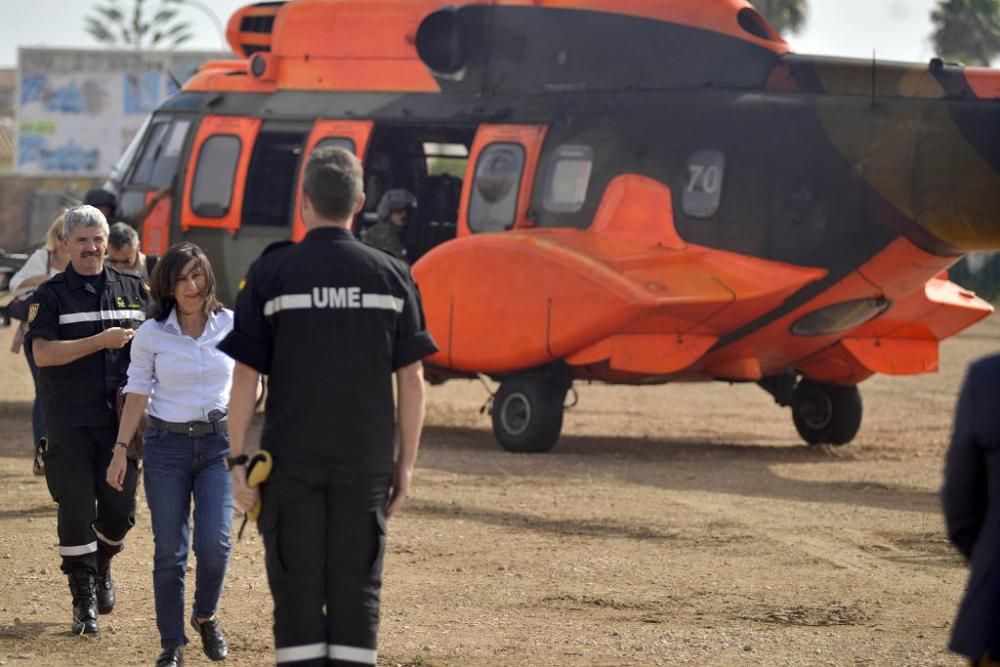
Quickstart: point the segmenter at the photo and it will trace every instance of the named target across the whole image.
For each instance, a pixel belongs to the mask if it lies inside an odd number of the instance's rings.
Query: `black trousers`
[[[347,473],[317,466],[308,467],[282,466],[277,462],[262,490],[263,507],[259,522],[265,548],[267,573],[274,603],[274,631],[277,663],[299,666],[328,665],[375,665],[383,556],[386,542],[385,509],[391,475]]]
[[[83,568],[96,574],[98,552],[107,559],[122,550],[125,536],[135,523],[135,498],[138,475],[135,462],[129,460],[123,491],[119,492],[106,483],[106,471],[112,457],[117,430],[111,427],[67,427],[49,419],[47,423],[49,442],[45,460],[46,481],[52,497],[58,504],[58,533],[63,573]]]

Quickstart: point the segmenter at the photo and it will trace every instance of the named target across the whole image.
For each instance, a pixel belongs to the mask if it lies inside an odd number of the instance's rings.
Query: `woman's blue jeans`
[[[144,470],[144,486],[151,517],[155,548],[153,577],[157,625],[163,647],[186,645],[184,610],[184,579],[189,547],[189,527],[193,497],[194,550],[196,558],[196,581],[193,612],[198,618],[209,618],[216,612],[231,549],[230,540],[233,510],[231,479],[224,462],[229,448],[227,435],[215,434],[202,437],[191,437],[150,428],[145,433]]]

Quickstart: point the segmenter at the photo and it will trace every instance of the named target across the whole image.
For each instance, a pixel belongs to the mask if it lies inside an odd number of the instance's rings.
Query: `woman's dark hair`
[[[202,249],[197,245],[187,242],[181,242],[169,248],[165,254],[155,264],[150,280],[152,301],[150,308],[150,316],[160,322],[165,321],[176,304],[174,293],[179,277],[188,263],[193,259],[197,261],[197,267],[203,271],[205,276],[205,298],[204,307],[206,315],[220,311],[223,307],[216,296],[216,282],[210,262]]]

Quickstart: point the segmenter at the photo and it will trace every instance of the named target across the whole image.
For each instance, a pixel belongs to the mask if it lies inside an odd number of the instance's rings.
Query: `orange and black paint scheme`
[[[1000,248],[1000,72],[945,64],[907,64],[796,55],[744,0],[485,0],[456,4],[439,0],[296,0],[248,5],[230,19],[227,36],[239,58],[210,63],[158,109],[114,172],[126,214],[172,181],[174,196],[161,202],[143,228],[143,247],[154,253],[183,238],[205,246],[232,291],[251,260],[269,243],[304,235],[296,192],[306,156],[318,145],[344,145],[363,159],[370,208],[355,223],[365,225],[384,190],[404,187],[417,195],[419,207],[406,229],[407,254],[422,292],[430,329],[441,348],[428,369],[439,378],[485,373],[502,382],[492,405],[494,431],[505,449],[546,452],[559,438],[565,396],[575,379],[630,384],[715,380],[758,383],[791,411],[798,431],[808,443],[844,444],[854,438],[863,417],[858,384],[875,373],[906,375],[937,370],[939,342],[990,314],[991,306],[947,279],[946,271],[964,252]]]

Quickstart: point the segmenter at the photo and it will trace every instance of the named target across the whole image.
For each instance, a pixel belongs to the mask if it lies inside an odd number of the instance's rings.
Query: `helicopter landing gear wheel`
[[[863,408],[860,392],[856,386],[842,386],[822,383],[807,379],[803,379],[799,382],[794,391],[792,402],[793,421],[801,437],[810,445],[821,444],[842,445],[851,441],[858,432],[862,420]]]
[[[494,398],[491,412],[494,434],[501,446],[507,451],[526,453],[542,453],[550,451],[558,440],[563,422],[564,400],[571,381],[567,378],[555,377],[543,372],[528,372],[511,376],[503,380]]]

